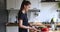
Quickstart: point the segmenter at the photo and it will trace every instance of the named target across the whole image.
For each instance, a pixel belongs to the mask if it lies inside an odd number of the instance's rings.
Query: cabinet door
[[[23,0],[16,0],[16,9],[20,9],[21,5],[21,4]]]
[[[7,27],[6,28],[6,32],[18,32],[18,26],[9,26]]]
[[[7,9],[11,9],[11,8],[15,9],[16,4],[16,0],[7,0]]]
[[[39,0],[29,0],[31,3],[31,9],[36,8],[38,9],[39,7]]]

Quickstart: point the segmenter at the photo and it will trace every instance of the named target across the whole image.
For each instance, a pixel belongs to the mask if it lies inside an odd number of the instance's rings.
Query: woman
[[[19,28],[19,32],[27,32],[27,29],[30,29],[36,31],[38,29],[33,28],[28,26],[28,22],[27,13],[30,7],[31,3],[28,1],[23,1],[21,5],[21,6],[20,10],[18,14],[18,18]]]

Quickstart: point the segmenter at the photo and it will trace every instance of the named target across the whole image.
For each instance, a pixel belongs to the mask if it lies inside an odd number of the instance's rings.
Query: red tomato
[[[49,32],[49,28],[42,28],[41,31],[44,32]]]

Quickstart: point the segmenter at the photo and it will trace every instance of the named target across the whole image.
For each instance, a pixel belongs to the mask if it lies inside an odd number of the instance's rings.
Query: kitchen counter
[[[49,31],[50,32],[60,32],[60,30],[51,31],[53,30]]]
[[[18,26],[18,23],[6,23],[6,26]]]
[[[59,30],[49,30],[49,32],[60,32],[60,28]],[[33,31],[29,30],[31,31],[29,32],[35,32]],[[40,32],[41,32],[41,31],[40,30]],[[42,30],[42,32],[43,32],[43,31]]]
[[[50,26],[50,24],[42,24],[42,22],[36,22],[32,23],[34,22],[28,22],[34,26],[39,26],[43,25]],[[18,26],[18,23],[6,23],[6,26]],[[55,25],[60,26],[60,22]]]
[[[13,31],[16,31],[14,29],[16,29],[18,31],[18,23],[6,23],[7,31],[11,30],[12,31],[13,30]],[[50,24],[42,24],[42,22],[35,22],[35,23],[30,22],[30,24],[36,25],[35,26],[41,26],[42,25],[50,26]],[[55,30],[55,31],[50,30],[50,32],[60,32],[60,30]],[[60,23],[57,24],[55,24],[60,26]],[[10,28],[12,28],[10,29]],[[12,30],[11,29],[12,29]]]
[[[28,22],[34,26],[38,26],[43,25],[39,22],[35,23],[37,22],[32,23],[34,22]],[[18,26],[18,23],[6,23],[6,26]]]

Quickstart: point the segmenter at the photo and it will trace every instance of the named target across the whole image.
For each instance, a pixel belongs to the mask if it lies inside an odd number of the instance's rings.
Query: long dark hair
[[[24,5],[28,5],[32,4],[28,1],[26,1],[24,0],[21,5],[20,9],[18,13],[18,19],[20,14],[24,8]]]
[[[28,1],[23,1],[20,8],[19,12],[20,12],[24,9],[24,5],[28,5],[32,4]]]

